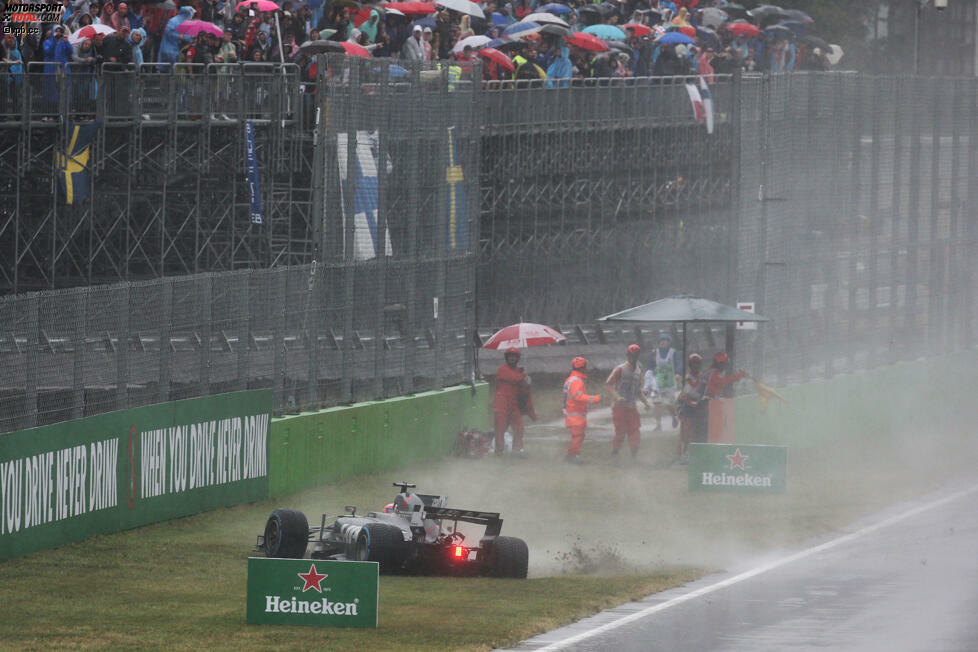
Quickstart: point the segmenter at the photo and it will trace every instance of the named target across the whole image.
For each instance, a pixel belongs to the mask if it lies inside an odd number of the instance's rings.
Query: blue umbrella
[[[501,13],[497,12],[492,12],[491,19],[492,25],[499,27],[505,27],[511,24],[511,19]]]
[[[514,37],[539,32],[542,26],[537,23],[529,21],[512,24],[503,31],[503,36]]]
[[[602,24],[595,24],[597,25],[592,25],[582,30],[584,33],[588,33],[598,37],[598,38],[610,40],[625,40],[627,36],[624,31],[614,25]]]
[[[569,13],[573,10],[566,5],[558,3],[550,3],[536,8],[536,11],[551,13],[559,15]]]
[[[426,17],[412,22],[412,25],[417,25],[423,27],[421,28],[428,27],[434,30],[436,23],[434,16],[428,16]]]
[[[655,42],[661,44],[690,44],[694,43],[694,40],[682,32],[675,31],[673,32],[668,32],[657,39]]]

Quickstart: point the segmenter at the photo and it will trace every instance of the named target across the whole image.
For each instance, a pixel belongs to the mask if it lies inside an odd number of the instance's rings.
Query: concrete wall
[[[274,497],[342,478],[384,470],[443,456],[451,452],[457,434],[465,426],[482,430],[488,427],[489,386],[481,382],[473,388],[467,385],[375,402],[369,402],[280,418],[272,421],[269,436],[269,492]]]

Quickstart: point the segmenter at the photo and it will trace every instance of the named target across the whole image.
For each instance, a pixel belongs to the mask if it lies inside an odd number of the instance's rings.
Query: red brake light
[[[465,548],[461,546],[454,546],[454,557],[458,559],[465,558],[466,554]]]

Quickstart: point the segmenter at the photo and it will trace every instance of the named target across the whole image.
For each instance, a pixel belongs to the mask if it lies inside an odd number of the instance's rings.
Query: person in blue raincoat
[[[178,60],[180,51],[180,41],[191,41],[191,37],[177,32],[177,28],[184,22],[192,18],[194,14],[194,8],[190,6],[185,6],[180,8],[179,12],[168,21],[161,41],[158,59],[160,63],[176,64]]]
[[[573,76],[573,66],[569,57],[569,49],[566,45],[562,45],[559,49],[559,55],[554,59],[546,70],[547,82],[547,87],[568,87]]]
[[[50,32],[49,38],[44,41],[42,45],[44,60],[48,65],[44,66],[43,95],[44,101],[56,106],[58,101],[57,73],[60,66],[63,70],[65,75],[70,75],[70,69],[66,64],[72,59],[73,49],[65,36],[65,28],[61,25],[55,25]],[[70,77],[66,83],[70,85]]]

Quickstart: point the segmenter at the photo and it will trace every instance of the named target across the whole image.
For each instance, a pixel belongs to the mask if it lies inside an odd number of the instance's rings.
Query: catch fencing
[[[307,178],[309,202],[318,208],[316,262],[263,269],[182,275],[146,281],[0,296],[0,361],[7,372],[0,394],[0,432],[130,407],[241,389],[274,388],[276,414],[430,390],[471,380],[473,355],[475,242],[479,143],[471,70],[411,68],[380,62],[333,57],[320,59],[321,81],[315,124],[315,182]],[[204,187],[201,196],[225,193],[226,188]],[[246,173],[243,159],[232,170],[237,176]]]
[[[0,297],[0,353],[9,379],[0,398],[4,431],[129,406],[235,389],[274,387],[277,413],[416,391],[471,379],[474,333],[522,320],[561,326],[573,346],[590,346],[582,334],[600,332],[599,342],[626,341],[632,329],[592,326],[599,316],[680,292],[731,303],[750,300],[770,322],[736,337],[736,364],[777,385],[970,347],[975,344],[975,262],[978,258],[978,83],[973,79],[877,77],[845,72],[715,76],[708,82],[714,128],[694,116],[687,89],[697,78],[602,80],[554,88],[480,83],[479,65],[427,64],[321,56],[314,92],[288,81],[288,68],[256,73],[260,88],[285,83],[269,114],[254,121],[269,220],[259,228],[250,226],[243,118],[251,108],[214,103],[229,84],[249,89],[244,71],[205,70],[198,80],[132,77],[152,97],[151,82],[165,90],[167,110],[148,122],[141,111],[154,101],[142,97],[119,126],[103,126],[94,154],[105,171],[143,170],[147,189],[97,187],[116,204],[77,215],[52,207],[51,122],[0,127],[4,169],[13,171],[0,196],[18,203],[0,205],[2,270],[25,270],[45,288],[64,270],[77,274],[73,283],[167,275],[167,279]],[[688,346],[705,354],[719,347],[723,333],[696,328]],[[34,187],[9,153],[27,153],[26,171],[48,169],[47,188]],[[180,107],[186,84],[200,84],[201,114]],[[94,106],[98,116],[110,117],[107,97]]]

